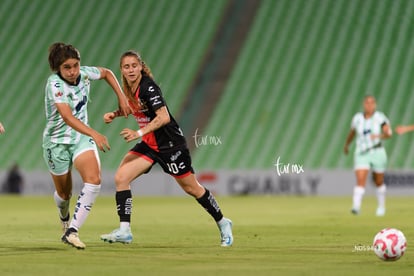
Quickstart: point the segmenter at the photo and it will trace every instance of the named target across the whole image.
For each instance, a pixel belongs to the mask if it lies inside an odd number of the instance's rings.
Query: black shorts
[[[130,153],[139,155],[146,159],[154,164],[159,163],[163,170],[174,177],[181,178],[194,173],[191,163],[191,157],[188,149],[185,145],[166,151],[158,152],[152,149],[144,142],[140,142],[135,145],[130,151]],[[147,173],[150,171],[152,167],[146,172]]]

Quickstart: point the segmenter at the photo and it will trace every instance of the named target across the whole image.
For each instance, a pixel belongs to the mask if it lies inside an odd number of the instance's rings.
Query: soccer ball
[[[404,235],[400,230],[393,228],[385,228],[376,234],[374,238],[373,244],[373,248],[376,255],[381,259],[385,261],[396,261],[402,257],[406,249],[406,239]]]

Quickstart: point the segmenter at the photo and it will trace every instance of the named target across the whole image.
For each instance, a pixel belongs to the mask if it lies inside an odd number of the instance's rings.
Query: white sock
[[[122,230],[126,230],[130,229],[130,222],[120,222],[120,229]]]
[[[73,216],[69,227],[78,230],[82,226],[86,219],[101,189],[101,185],[97,185],[85,183],[83,188],[78,198]]]
[[[59,211],[59,215],[61,219],[66,219],[69,215],[69,209],[70,199],[66,200],[62,199],[57,193],[57,191],[55,191],[54,194],[54,199]]]
[[[365,188],[360,186],[355,186],[353,192],[353,209],[358,210],[360,210],[361,206],[362,199],[365,192]]]
[[[385,184],[380,185],[382,186],[377,187],[376,193],[378,202],[378,208],[384,208],[385,210],[385,200],[386,188]]]

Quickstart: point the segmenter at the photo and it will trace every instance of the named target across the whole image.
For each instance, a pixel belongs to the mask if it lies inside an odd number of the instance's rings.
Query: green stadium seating
[[[138,50],[152,71],[163,92],[173,114],[179,111],[198,66],[202,61],[203,55],[218,23],[226,1],[146,0],[135,1],[65,0],[58,1],[48,0],[5,0],[1,2],[0,21],[3,30],[0,35],[2,68],[0,87],[2,98],[0,102],[0,119],[6,127],[7,134],[0,136],[1,151],[0,168],[6,168],[15,160],[25,170],[45,169],[41,148],[42,134],[45,122],[44,115],[44,86],[50,72],[47,60],[49,45],[56,41],[63,41],[74,45],[81,51],[82,65],[94,65],[107,67],[113,70],[120,81],[119,58],[124,51],[131,49]],[[116,169],[122,157],[133,144],[126,144],[118,134],[124,127],[137,128],[134,119],[115,121],[111,127],[103,124],[102,113],[116,109],[116,97],[103,81],[93,83],[89,110],[90,124],[108,137],[113,150],[101,155],[103,169]]]
[[[343,155],[343,147],[353,115],[362,109],[363,95],[372,94],[377,97],[378,109],[389,115],[392,125],[414,123],[411,107],[414,103],[412,74],[414,68],[412,19],[414,15],[414,1],[370,0],[363,1],[353,0],[287,0],[281,1],[263,0],[261,6],[233,73],[207,127],[198,134],[206,136],[220,136],[222,144],[218,146],[210,145],[198,147],[193,156],[195,167],[206,169],[272,169],[279,156],[282,163],[302,163],[305,170],[323,168],[351,168],[353,162],[352,153],[347,156]],[[412,156],[414,134],[401,137],[394,137],[385,143],[388,152],[390,168],[412,168],[414,164]]]
[[[362,108],[362,97],[368,93],[377,96],[378,108],[390,118],[392,125],[414,123],[412,112],[414,96],[411,90],[414,85],[414,30],[411,22],[414,17],[414,1],[394,0],[262,0],[261,4],[230,78],[207,126],[197,133],[208,138],[220,137],[221,144],[200,145],[193,153],[194,166],[197,170],[220,169],[271,169],[279,156],[281,162],[302,164],[305,170],[324,168],[331,169],[352,168],[352,154],[345,156],[342,149],[353,115]],[[152,70],[163,91],[172,112],[179,114],[198,67],[217,28],[227,1],[193,0],[88,1],[68,0],[3,0],[0,8],[1,42],[0,120],[4,123],[7,133],[0,136],[1,153],[0,170],[6,168],[15,161],[25,170],[45,170],[41,147],[42,133],[44,125],[44,84],[50,73],[47,61],[47,50],[50,44],[56,41],[71,43],[81,51],[82,64],[104,66],[112,69],[119,78],[119,56],[128,49],[138,50]],[[89,106],[90,124],[108,137],[112,147],[111,151],[101,155],[103,169],[115,170],[123,155],[133,145],[124,143],[118,134],[123,127],[137,128],[133,119],[119,120],[108,126],[102,123],[102,113],[116,109],[115,97],[104,82],[94,82]],[[414,167],[414,152],[413,133],[400,137],[396,135],[385,143],[389,157],[389,169],[410,169]]]

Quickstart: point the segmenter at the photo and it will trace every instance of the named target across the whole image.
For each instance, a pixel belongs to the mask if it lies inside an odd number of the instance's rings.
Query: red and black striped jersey
[[[174,148],[179,146],[186,145],[185,138],[179,126],[169,110],[164,99],[160,88],[151,78],[142,74],[142,78],[135,94],[138,104],[139,105],[129,102],[133,110],[133,115],[141,128],[145,127],[146,125],[156,117],[156,111],[161,107],[166,106],[170,117],[170,121],[169,123],[154,131],[143,136],[142,141],[146,143],[150,147],[156,151],[162,151]]]

